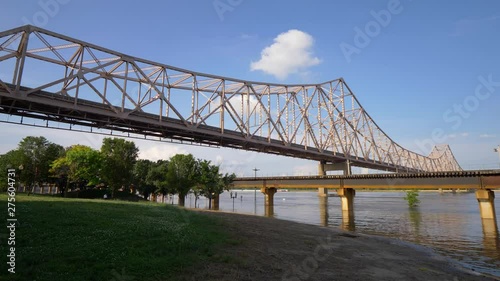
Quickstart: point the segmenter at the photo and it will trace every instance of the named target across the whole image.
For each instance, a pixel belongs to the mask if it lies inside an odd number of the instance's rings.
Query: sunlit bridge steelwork
[[[354,166],[398,172],[443,171],[461,170],[448,145],[435,147],[429,155],[425,156],[405,149],[390,138],[374,121],[361,105],[352,91],[342,78],[319,84],[286,85],[247,81],[195,72],[127,55],[33,26],[24,26],[0,32],[0,113],[9,116],[27,117],[44,120],[47,127],[54,123],[63,123],[86,128],[93,132],[104,130],[142,136],[162,140],[171,140],[241,149],[334,163],[347,162]]]

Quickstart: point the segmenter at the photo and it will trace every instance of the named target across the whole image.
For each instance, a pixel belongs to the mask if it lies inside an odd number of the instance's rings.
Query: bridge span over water
[[[283,84],[256,82],[196,72],[128,55],[44,29],[28,25],[0,32],[0,112],[1,122],[28,125],[26,119],[30,120],[29,125],[166,141],[226,147],[319,161],[319,177],[237,179],[234,186],[245,187],[259,186],[266,197],[266,205],[271,206],[276,188],[311,187],[319,188],[321,195],[327,195],[327,188],[335,188],[342,201],[342,207],[349,219],[353,213],[355,188],[411,188],[460,187],[475,188],[483,219],[493,220],[496,228],[493,190],[499,187],[499,172],[451,173],[462,170],[448,145],[435,146],[428,156],[404,148],[387,135],[368,114],[344,79],[340,78],[317,84]],[[355,166],[407,174],[358,176],[351,175],[351,166]],[[343,170],[345,176],[326,176],[327,171]],[[42,122],[33,124],[31,119]]]
[[[489,171],[464,171],[442,172],[408,173],[394,173],[359,175],[330,175],[308,176],[266,177],[258,177],[236,178],[231,188],[259,188],[265,196],[266,212],[273,213],[274,195],[278,189],[310,188],[319,190],[319,197],[328,197],[328,189],[336,190],[341,202],[344,223],[348,225],[354,218],[354,198],[356,189],[380,190],[385,189],[391,190],[426,189],[462,189],[475,190],[484,227],[488,228],[487,233],[498,233],[494,200],[495,196],[494,189],[500,189],[500,170],[493,170]]]
[[[376,123],[361,105],[354,93],[342,78],[318,84],[295,84],[291,85],[248,81],[187,70],[125,54],[47,30],[28,25],[0,32],[0,113],[8,117],[3,122],[26,124],[26,117],[45,121],[40,126],[58,128],[67,123],[66,129],[169,141],[176,141],[234,148],[320,161],[323,170],[342,169],[349,173],[351,165],[394,172],[452,171],[461,170],[448,145],[436,146],[427,156],[405,149],[388,136]]]

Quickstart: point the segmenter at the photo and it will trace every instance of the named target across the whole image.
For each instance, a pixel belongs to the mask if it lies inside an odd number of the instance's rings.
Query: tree
[[[51,172],[55,174],[60,178],[67,174],[67,181],[77,185],[80,189],[89,186],[95,186],[101,182],[100,174],[101,172],[103,160],[101,153],[99,151],[95,150],[90,147],[82,145],[73,145],[67,149],[65,155],[55,160],[51,166]]]
[[[172,192],[171,191],[168,186],[167,179],[168,161],[162,160],[158,160],[157,162],[153,162],[149,160],[138,160],[134,167],[134,184],[143,195],[145,199],[151,194],[161,193],[165,195]]]
[[[32,184],[33,185],[40,182],[48,182],[50,179],[50,172],[49,172],[51,163],[58,158],[64,153],[64,148],[61,146],[50,142],[44,137],[39,137],[27,136],[18,144],[19,156],[20,161],[23,167],[21,174],[21,181],[24,181],[28,185]]]
[[[136,189],[146,198],[154,191],[155,187],[150,181],[148,176],[154,165],[153,161],[141,159],[136,161],[134,165],[133,174],[133,184]]]
[[[17,150],[12,150],[6,153],[7,154],[0,155],[0,170],[1,172],[0,177],[0,181],[2,184],[0,190],[2,191],[6,191],[8,187],[7,172],[8,169],[15,169],[17,173],[17,177],[16,181],[19,181],[19,177],[21,172],[19,169],[20,164],[21,166],[20,151],[16,149]]]
[[[417,207],[420,202],[419,198],[418,200],[419,192],[418,190],[410,190],[406,192],[406,196],[404,198],[408,203],[409,207]]]
[[[197,191],[194,193],[198,192],[209,199],[209,209],[212,209],[211,203],[213,198],[224,192],[224,190],[229,190],[230,185],[236,176],[233,174],[230,175],[228,174],[223,175],[219,173],[220,167],[217,165],[212,165],[210,161],[204,160],[198,160],[199,166],[199,173]],[[196,205],[197,198],[195,198],[195,207]]]
[[[197,162],[194,157],[190,154],[186,155],[178,154],[170,158],[168,166],[167,177],[167,181],[168,185],[174,192],[178,193],[179,197],[179,206],[184,206],[185,198],[187,194],[191,188],[195,187],[198,181],[197,177],[198,171],[197,173],[198,167]]]
[[[112,191],[112,197],[114,197],[116,190],[132,183],[133,179],[133,173],[134,165],[138,156],[138,149],[133,142],[127,141],[123,139],[113,138],[105,138],[101,147],[101,151],[103,159],[102,172],[102,177],[110,187]]]
[[[158,160],[151,169],[148,174],[148,180],[154,187],[153,193],[160,193],[164,196],[168,194],[174,194],[175,190],[170,186],[167,178],[168,176],[168,170],[169,162],[165,160]]]
[[[217,195],[221,193],[220,189],[221,185],[220,186],[219,168],[218,166],[212,165],[210,161],[204,160],[199,159],[199,165],[200,175],[198,183],[198,191],[194,193],[196,197],[197,193],[204,196],[209,199],[209,209],[212,209],[212,199]],[[197,198],[195,198],[195,205],[196,207]]]

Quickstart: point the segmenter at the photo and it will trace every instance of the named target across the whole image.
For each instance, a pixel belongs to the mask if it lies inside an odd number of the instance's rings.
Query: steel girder
[[[350,161],[351,165],[400,172],[461,170],[448,145],[434,147],[430,155],[426,156],[405,149],[392,140],[374,121],[361,105],[351,90],[342,78],[319,84],[289,85],[247,81],[195,72],[127,55],[33,26],[25,26],[0,32],[0,106],[4,114],[20,115],[54,121],[78,124],[87,126],[189,141],[331,162]]]

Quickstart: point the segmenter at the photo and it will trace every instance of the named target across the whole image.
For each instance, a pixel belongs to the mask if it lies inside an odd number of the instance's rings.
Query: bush
[[[418,190],[411,190],[406,192],[406,196],[404,198],[408,203],[409,207],[417,207],[420,202],[419,198],[418,200],[419,192]]]

